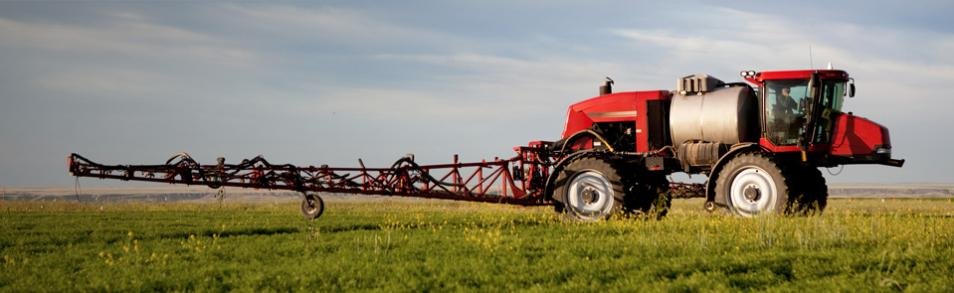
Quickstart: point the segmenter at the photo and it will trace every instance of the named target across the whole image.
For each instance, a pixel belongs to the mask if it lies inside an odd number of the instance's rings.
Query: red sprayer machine
[[[599,88],[601,95],[570,105],[561,139],[554,141],[532,141],[526,146],[514,147],[514,158],[465,163],[456,158],[449,164],[420,165],[410,155],[385,168],[368,168],[359,160],[359,167],[300,166],[271,163],[260,157],[229,164],[221,157],[215,164],[203,165],[182,153],[159,165],[103,165],[72,153],[68,158],[68,169],[74,176],[181,184],[291,190],[302,194],[301,212],[309,220],[320,216],[325,206],[318,193],[347,193],[418,197],[528,205],[552,205],[557,212],[579,220],[603,220],[617,213],[659,218],[667,213],[673,196],[705,197],[705,210],[725,209],[741,217],[768,214],[808,214],[820,212],[826,207],[828,192],[826,182],[818,168],[852,164],[877,164],[901,167],[905,160],[892,159],[888,129],[872,121],[842,110],[845,98],[855,96],[855,83],[844,70],[790,70],[782,71],[741,71],[746,82],[727,83],[703,73],[679,78],[676,89],[612,93],[612,79]],[[707,181],[701,184],[671,183],[669,175],[678,172],[706,175]]]

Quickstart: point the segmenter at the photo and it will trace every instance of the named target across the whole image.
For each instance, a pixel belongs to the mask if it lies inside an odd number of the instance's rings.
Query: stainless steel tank
[[[673,145],[677,147],[687,141],[697,140],[727,144],[734,144],[742,142],[756,142],[759,136],[760,124],[758,112],[758,101],[752,90],[747,86],[720,87],[701,94],[692,93],[686,94],[674,93],[671,103],[670,116],[670,131]]]

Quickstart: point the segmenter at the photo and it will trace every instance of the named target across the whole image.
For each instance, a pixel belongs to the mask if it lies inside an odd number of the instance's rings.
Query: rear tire
[[[622,200],[625,193],[623,188],[622,177],[618,169],[611,164],[609,159],[592,156],[584,156],[569,163],[559,174],[555,182],[554,197],[558,197],[560,204],[558,208],[562,207],[563,213],[572,219],[583,221],[595,221],[609,218],[622,210]]]
[[[728,209],[734,214],[745,217],[769,214],[777,214],[789,212],[790,200],[794,195],[792,188],[794,184],[783,170],[775,160],[760,153],[745,153],[733,158],[725,166],[719,174],[716,184],[716,192],[721,193],[726,200]]]
[[[669,182],[664,175],[645,172],[635,172],[633,177],[627,184],[627,191],[624,209],[627,214],[633,216],[659,220],[666,216],[671,206],[672,197],[670,191]]]

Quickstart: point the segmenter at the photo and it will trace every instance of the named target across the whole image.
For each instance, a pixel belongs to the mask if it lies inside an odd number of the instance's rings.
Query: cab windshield
[[[808,94],[808,79],[791,79],[766,81],[764,88],[766,111],[765,115],[766,137],[776,145],[793,145],[797,144],[804,131],[803,125],[808,122],[809,117],[814,101]],[[813,137],[811,138],[812,143],[830,143],[833,120],[833,114],[841,111],[846,93],[846,81],[822,80],[820,88],[820,103]]]
[[[819,108],[820,112],[817,119],[814,135],[812,143],[830,143],[831,139],[831,133],[833,122],[833,114],[840,112],[843,105],[846,94],[846,81],[824,80],[821,87],[821,104]]]
[[[847,95],[846,88],[846,81],[828,81],[823,81],[822,92],[822,107],[835,111],[840,112],[843,105],[845,96]]]

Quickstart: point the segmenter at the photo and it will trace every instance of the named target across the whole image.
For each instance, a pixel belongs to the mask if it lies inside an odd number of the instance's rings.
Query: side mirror
[[[856,88],[854,83],[854,79],[853,78],[849,80],[848,89],[848,93],[846,94],[850,97],[854,97],[855,96]]]

